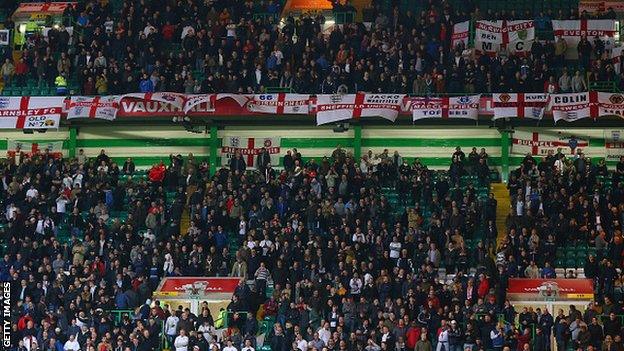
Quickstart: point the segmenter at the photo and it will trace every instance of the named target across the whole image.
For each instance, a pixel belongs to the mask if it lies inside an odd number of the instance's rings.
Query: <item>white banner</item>
[[[552,112],[555,123],[561,120],[569,122],[591,117],[592,118],[598,117],[598,100],[596,92],[585,92],[581,93],[557,94],[550,94],[550,99],[549,108]]]
[[[616,25],[615,20],[604,19],[594,20],[582,19],[584,20],[552,20],[552,24],[555,37],[561,36],[566,42],[567,46],[566,57],[577,59],[577,46],[583,36],[587,37],[593,47],[593,38],[597,36],[605,42],[605,46],[608,50],[613,47],[616,30]]]
[[[0,97],[0,129],[55,129],[59,127],[61,115],[65,98],[63,97],[28,97]]]
[[[519,118],[542,119],[547,102],[547,95],[543,93],[496,93],[492,95],[492,104],[494,111],[494,115],[493,119],[504,118]]]
[[[99,96],[93,97],[73,96],[70,101],[67,115],[67,119],[82,118],[97,119],[114,120],[119,109],[120,96]]]
[[[359,93],[355,94],[325,94],[317,95],[317,125],[320,125],[344,120],[357,119],[361,117],[380,117],[391,121],[395,121],[401,109],[405,94],[376,94]]]
[[[535,36],[535,31],[534,22],[531,20],[521,20],[511,21],[500,20],[496,21],[476,21],[475,41],[484,42],[488,42],[498,44],[506,44],[518,41],[527,41],[534,40]]]
[[[532,132],[520,130],[514,130],[512,137],[512,143],[511,154],[524,155],[528,154],[535,155],[547,155],[549,151],[555,153],[560,149],[565,155],[573,155],[577,148],[584,148],[589,145],[588,140],[580,139],[572,135],[566,135],[561,133],[537,132]]]
[[[46,150],[50,153],[58,153],[62,152],[63,145],[63,141],[29,142],[8,139],[7,142],[7,151],[12,152],[16,152],[18,149],[22,152],[29,154],[33,154],[44,153]]]
[[[624,156],[624,139],[623,141],[624,133],[623,135],[624,130],[605,130],[605,157],[606,161],[619,161],[622,156]]]
[[[445,119],[452,118],[457,118],[477,120],[480,100],[480,95],[470,95],[472,96],[448,97],[415,98],[411,100],[407,107],[412,113],[413,121],[428,118],[441,118]]]
[[[310,99],[310,95],[304,94],[293,94],[279,93],[277,94],[259,94],[253,95],[252,99],[248,101],[246,106],[249,112],[275,114],[279,115],[286,114],[309,114]]]
[[[453,48],[456,48],[459,44],[464,43],[463,47],[468,47],[469,33],[470,21],[465,21],[458,23],[454,24],[453,29],[452,37],[451,39]]]
[[[221,162],[223,166],[227,166],[237,151],[240,152],[244,159],[247,167],[256,167],[256,160],[257,156],[261,151],[263,147],[268,151],[271,157],[271,165],[279,165],[280,149],[280,137],[270,138],[248,138],[234,136],[236,137],[224,137],[221,149]]]

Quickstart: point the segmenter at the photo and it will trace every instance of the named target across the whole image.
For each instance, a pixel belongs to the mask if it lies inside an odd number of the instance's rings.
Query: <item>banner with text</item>
[[[582,37],[586,37],[593,45],[593,38],[597,36],[605,42],[605,46],[608,50],[614,46],[614,37],[616,33],[616,20],[600,19],[595,20],[583,19],[581,20],[552,20],[552,24],[554,32],[555,38],[562,37],[566,42],[567,46],[566,57],[576,59],[578,59],[577,47]]]
[[[270,138],[249,138],[236,136],[232,137],[223,138],[223,144],[221,148],[221,161],[222,165],[227,166],[234,155],[239,152],[243,158],[247,167],[256,167],[256,156],[259,155],[263,147],[269,152],[271,159],[271,164],[275,165],[279,165],[280,147],[280,137]]]
[[[0,97],[0,129],[55,129],[59,127],[63,107],[65,99],[64,97],[26,97]]]
[[[504,118],[519,118],[540,119],[543,117],[547,102],[547,95],[543,93],[495,93],[492,97],[492,104],[494,111],[494,115],[493,119]]]
[[[482,21],[476,21],[475,40],[481,42],[488,42],[498,44],[506,44],[518,41],[527,41],[534,40],[535,36],[535,28],[533,20],[522,20],[508,21],[504,20],[490,21]]]
[[[448,97],[420,98],[413,99],[408,102],[407,110],[412,112],[412,117],[413,121],[429,118],[456,119],[456,118],[477,120],[478,118],[480,95],[470,95],[472,96]]]
[[[357,119],[361,117],[380,117],[394,122],[398,116],[402,106],[405,94],[376,94],[359,93],[355,94],[322,94],[317,96],[316,112],[317,118],[317,125],[320,125],[344,120]]]
[[[583,148],[589,145],[588,140],[583,140],[571,135],[559,133],[535,132],[519,130],[514,130],[512,137],[512,142],[511,153],[517,155],[527,155],[527,154],[543,156],[547,155],[549,151],[556,153],[560,150],[567,155],[572,155],[577,148]]]

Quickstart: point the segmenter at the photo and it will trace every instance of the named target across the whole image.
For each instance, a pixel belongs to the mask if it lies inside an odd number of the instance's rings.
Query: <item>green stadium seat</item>
[[[565,262],[565,268],[577,268],[577,261],[574,259],[567,259]]]

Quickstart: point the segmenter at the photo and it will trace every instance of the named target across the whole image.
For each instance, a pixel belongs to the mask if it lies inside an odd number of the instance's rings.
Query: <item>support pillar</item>
[[[501,169],[502,171],[501,176],[501,180],[506,183],[508,179],[510,162],[509,152],[510,146],[510,131],[501,131]]]
[[[210,125],[210,147],[209,154],[210,174],[211,176],[215,174],[217,170],[217,164],[216,166],[217,161],[218,145],[218,130],[216,125]]]
[[[77,136],[77,128],[75,127],[70,127],[69,130],[69,138],[67,146],[69,159],[70,158],[74,158],[76,155],[76,148],[77,144],[76,140]]]
[[[357,123],[359,124],[354,125],[354,140],[353,144],[354,154],[354,159],[356,163],[359,163],[359,159],[361,158],[362,134],[362,128],[361,124]]]

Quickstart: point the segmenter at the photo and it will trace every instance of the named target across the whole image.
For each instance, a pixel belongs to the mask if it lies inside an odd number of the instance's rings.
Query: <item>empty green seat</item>
[[[567,259],[565,264],[565,268],[576,268],[577,266],[577,261],[574,259]]]

